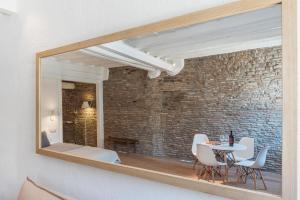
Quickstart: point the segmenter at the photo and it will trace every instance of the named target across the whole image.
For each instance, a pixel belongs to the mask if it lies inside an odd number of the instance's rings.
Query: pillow
[[[49,134],[47,131],[46,135],[47,133],[47,137],[49,141],[50,145],[58,143],[60,143],[59,134],[57,132],[53,133],[50,132]]]
[[[38,185],[28,178],[27,179],[23,185],[19,194],[17,200],[71,200],[71,198],[66,197],[59,194],[46,189]]]
[[[42,148],[50,146],[50,144],[49,140],[47,136],[47,133],[44,131],[42,131],[41,140],[41,146]]]

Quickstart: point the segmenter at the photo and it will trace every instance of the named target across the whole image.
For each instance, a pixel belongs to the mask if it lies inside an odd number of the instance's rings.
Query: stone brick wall
[[[254,137],[256,154],[265,145],[270,146],[266,166],[267,170],[281,173],[281,167],[282,143],[281,139],[282,129],[282,80],[281,47],[258,49],[220,55],[189,59],[185,61],[185,67],[181,73],[173,77],[163,74],[158,78],[149,80],[145,71],[130,67],[111,68],[109,80],[104,82],[104,99],[105,137],[111,136],[132,138],[139,140],[137,152],[142,154],[165,157],[170,157],[188,160],[192,158],[191,147],[194,133],[206,133],[211,140],[219,140],[219,135],[233,131],[237,142],[242,136]]]
[[[96,104],[96,84],[79,83],[75,82],[75,89],[63,89],[62,93],[63,121],[63,141],[69,143],[73,143],[82,145],[97,146],[97,127]],[[84,109],[81,108],[83,101],[92,101],[92,108]],[[86,136],[85,133],[85,119],[86,121]]]

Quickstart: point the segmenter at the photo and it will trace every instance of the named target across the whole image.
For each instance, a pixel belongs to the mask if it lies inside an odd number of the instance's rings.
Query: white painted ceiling
[[[126,43],[145,52],[148,52],[152,55],[160,57],[173,58],[184,58],[182,59],[220,54],[249,49],[274,46],[281,44],[281,6],[278,5],[273,7],[256,11],[220,19],[208,22],[178,29],[171,30],[160,33],[156,33],[125,40]]]
[[[152,57],[159,59],[159,63],[165,62],[175,67],[176,61],[190,58],[207,56],[258,48],[276,46],[281,45],[281,33],[282,29],[281,22],[281,5],[277,5],[269,8],[215,20],[209,22],[167,31],[155,33],[128,39],[121,41],[126,45]],[[62,54],[54,57],[58,61],[66,61],[72,63],[79,63],[83,65],[98,66],[110,68],[128,65],[129,62],[120,62],[120,59],[115,59],[109,56],[106,57],[100,54],[88,52],[91,48],[101,48],[114,43],[107,43],[109,44],[100,45],[82,50]],[[156,72],[152,77],[157,77],[164,68],[156,68],[150,65],[150,68],[153,68],[152,73]],[[140,61],[142,69],[151,70],[142,66],[146,61]],[[126,59],[131,58],[127,54]],[[137,63],[137,59],[131,63]],[[132,66],[138,67],[137,64]],[[172,74],[172,70],[168,71]]]
[[[108,79],[109,69],[105,67],[96,66],[73,62],[70,62],[64,59],[60,60],[56,58],[51,57],[47,57],[47,58],[42,59],[41,64],[42,67],[41,71],[41,75],[42,79],[54,79],[59,80],[70,81],[90,83],[97,83],[100,81],[106,80]],[[67,54],[69,55],[67,56],[71,55],[73,54]]]

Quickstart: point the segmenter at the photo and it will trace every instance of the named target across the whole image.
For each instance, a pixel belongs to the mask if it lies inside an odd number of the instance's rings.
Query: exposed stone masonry
[[[75,89],[63,89],[62,95],[63,115],[63,141],[69,143],[73,143],[82,145],[97,146],[97,127],[96,104],[96,84],[79,83],[75,82]],[[92,101],[92,108],[84,109],[81,108],[83,101]],[[85,118],[86,120],[86,139],[85,136]]]
[[[282,137],[282,80],[281,47],[266,48],[199,58],[188,59],[182,72],[175,76],[168,76],[164,74],[155,79],[148,79],[146,71],[130,67],[111,68],[109,80],[104,82],[104,99],[105,137],[111,136],[138,139],[139,143],[137,149],[138,153],[155,156],[169,157],[188,160],[192,159],[191,146],[194,134],[199,133],[206,133],[210,140],[219,140],[219,135],[233,131],[237,142],[242,136],[255,137],[255,148],[256,154],[263,146],[270,145],[266,166],[267,170],[281,173]]]

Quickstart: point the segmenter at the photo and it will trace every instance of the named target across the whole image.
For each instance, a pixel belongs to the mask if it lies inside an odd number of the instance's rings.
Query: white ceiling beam
[[[173,69],[172,63],[167,62],[157,57],[155,57],[151,55],[137,49],[126,44],[122,41],[116,41],[118,42],[113,42],[105,44],[99,45],[98,47],[104,50],[107,50],[113,53],[118,55],[118,56],[132,60],[139,64],[139,63],[162,70],[167,71],[172,71]]]
[[[7,15],[10,15],[16,13],[17,7],[17,0],[0,0],[0,13]]]
[[[149,71],[148,77],[153,78],[159,76],[161,71],[164,71],[173,76],[180,72],[184,65],[184,60],[173,60],[169,59],[167,60],[156,57],[139,50],[130,46],[126,44],[122,41],[117,41],[113,42],[96,46],[97,47],[89,47],[82,51],[88,52],[92,53],[97,54],[102,57],[113,59],[115,61],[121,62],[125,64],[129,64],[129,65]]]
[[[78,51],[80,51],[83,53],[106,59],[110,59],[116,62],[123,63],[121,64],[135,67],[148,71],[148,76],[150,79],[155,78],[157,78],[160,74],[161,72],[162,71],[151,68],[151,67],[136,63],[129,59],[113,54],[109,53],[111,52],[104,51],[101,49],[97,47],[92,47],[84,49]]]

